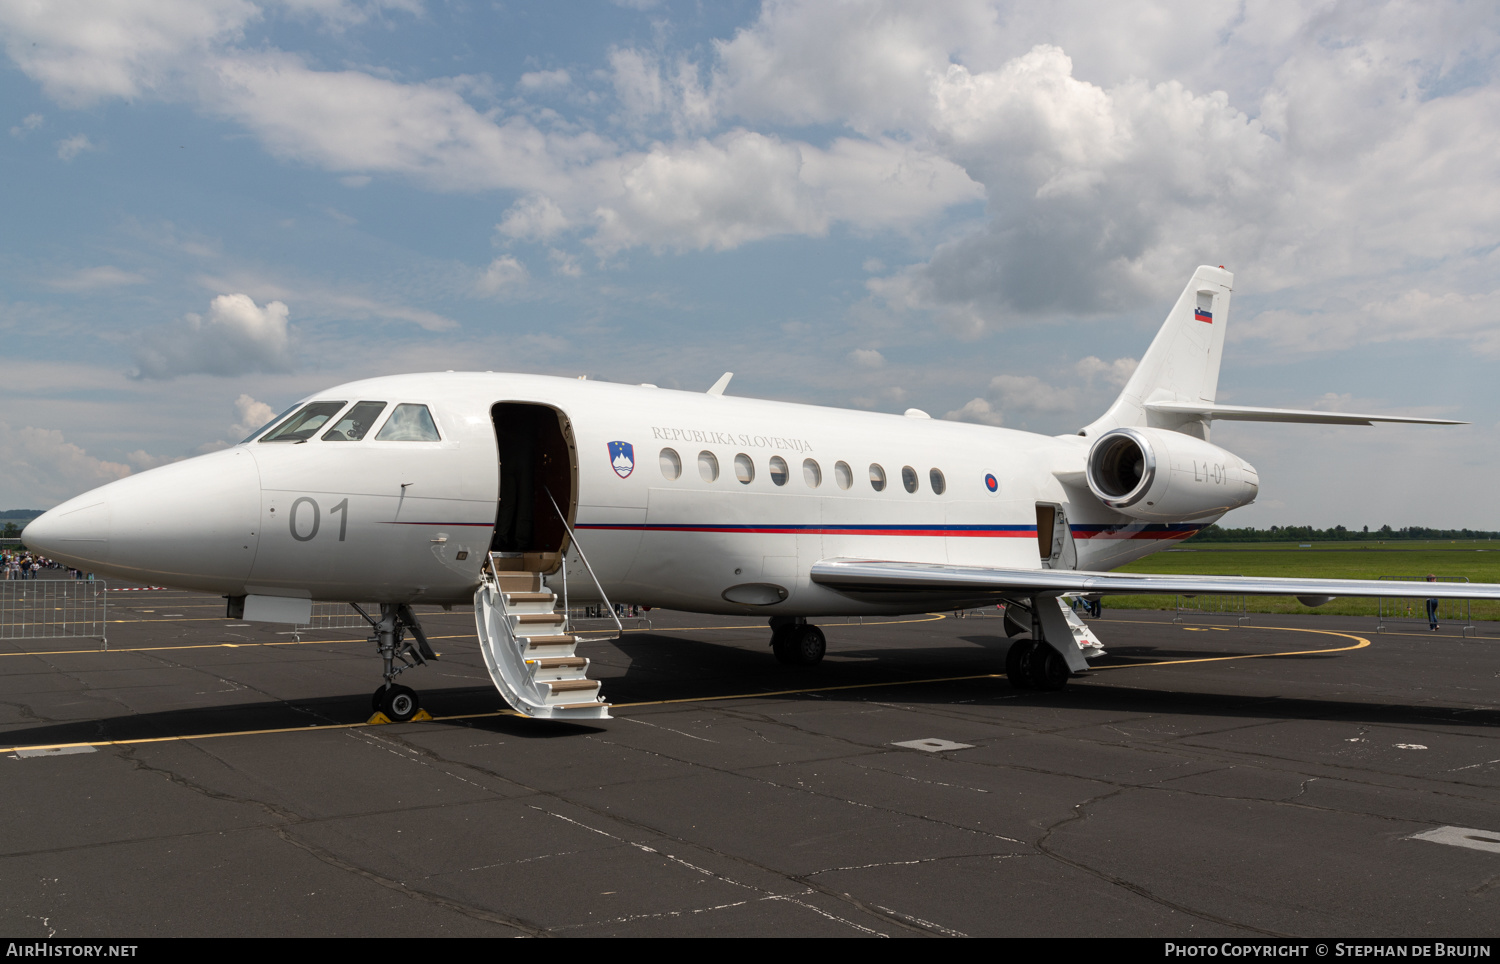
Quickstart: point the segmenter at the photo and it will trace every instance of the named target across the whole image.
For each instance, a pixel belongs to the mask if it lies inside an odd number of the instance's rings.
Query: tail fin
[[[1215,400],[1233,279],[1232,273],[1221,268],[1199,265],[1119,397],[1102,416],[1078,433],[1091,438],[1116,427],[1160,427],[1179,431],[1207,439],[1207,422],[1194,416],[1153,411],[1145,405],[1156,402],[1211,403]]]

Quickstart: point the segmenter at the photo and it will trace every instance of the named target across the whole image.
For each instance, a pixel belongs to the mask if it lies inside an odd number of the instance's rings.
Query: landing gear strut
[[[804,617],[774,617],[769,621],[772,629],[771,646],[777,660],[788,665],[814,665],[821,661],[826,651],[826,638],[818,627],[806,623]]]
[[[370,639],[384,663],[384,684],[371,695],[372,711],[385,715],[391,722],[405,722],[414,718],[420,710],[420,701],[415,691],[408,687],[395,684],[395,677],[404,671],[437,659],[415,615],[407,604],[382,604],[380,608],[380,617],[377,621],[356,604],[351,604],[376,630]],[[404,639],[408,629],[414,639]]]

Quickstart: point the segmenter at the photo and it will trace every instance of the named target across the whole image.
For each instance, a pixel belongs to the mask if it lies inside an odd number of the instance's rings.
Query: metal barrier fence
[[[569,626],[579,632],[597,632],[606,630],[615,631],[615,619],[609,615],[604,606],[600,605],[571,606],[567,608],[566,613]],[[654,628],[651,618],[641,615],[632,617],[622,615],[618,617],[622,625],[633,623],[636,630],[650,630]],[[584,624],[597,621],[602,625],[593,627]]]
[[[333,602],[313,602],[310,623],[294,625],[293,629],[295,633],[309,632],[315,630],[330,630],[363,629],[369,625],[350,604]],[[366,612],[372,612],[378,619],[380,610],[378,604],[363,603],[362,606]]]
[[[56,580],[0,580],[0,639],[69,638],[99,638],[102,649],[107,649],[107,590],[104,581]]]
[[[1443,599],[1431,600],[1421,597],[1379,597],[1377,632],[1386,632],[1389,625],[1393,630],[1406,628],[1410,623],[1428,626],[1432,624],[1459,623],[1465,636],[1476,633],[1471,613],[1471,601],[1467,599]],[[1422,582],[1426,580],[1426,576],[1381,576],[1382,580]],[[1437,583],[1469,583],[1468,577],[1438,577]],[[1428,606],[1435,601],[1436,607]]]
[[[1234,618],[1240,626],[1246,625],[1249,620],[1245,595],[1176,595],[1174,599],[1174,613],[1173,622],[1178,623],[1190,618]]]

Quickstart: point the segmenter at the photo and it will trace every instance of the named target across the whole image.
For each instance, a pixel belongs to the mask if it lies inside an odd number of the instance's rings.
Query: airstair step
[[[514,616],[519,625],[532,625],[547,624],[562,625],[565,621],[565,616],[550,611],[541,613],[521,613]]]
[[[552,704],[554,709],[565,710],[572,710],[595,709],[606,707],[611,705],[602,700],[596,700],[591,702],[587,702],[560,704]]]
[[[539,681],[542,686],[546,687],[547,696],[545,701],[549,704],[554,704],[562,700],[571,700],[576,701],[581,697],[596,695],[600,690],[600,684],[599,680],[581,679],[569,679],[554,681]]]
[[[569,634],[557,634],[553,635],[530,635],[517,637],[519,642],[533,649],[540,647],[571,645],[577,644],[577,637]]]
[[[521,592],[505,592],[506,604],[527,603],[555,603],[556,598],[555,594],[549,591],[539,592],[525,591]]]
[[[532,659],[525,661],[540,668],[550,669],[561,668],[586,668],[589,662],[585,657],[540,657]]]
[[[540,573],[526,572],[507,572],[503,571],[495,574],[494,578],[499,589],[504,593],[535,592],[542,590],[542,577]]]
[[[580,657],[557,657],[555,658],[533,658],[525,661],[534,681],[539,683],[585,679],[590,660]]]

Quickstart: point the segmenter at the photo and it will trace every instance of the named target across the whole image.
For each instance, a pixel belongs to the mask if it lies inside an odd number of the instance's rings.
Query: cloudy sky
[[[1196,264],[1224,264],[1237,275],[1220,401],[1463,418],[1461,428],[1218,425],[1213,436],[1261,470],[1261,499],[1225,524],[1500,526],[1500,88],[1500,9],[1488,2],[825,3],[502,3],[479,0],[0,0],[0,508],[43,507],[127,473],[228,444],[307,392],[378,373],[469,368],[556,373],[702,390],[732,368],[732,393],[887,411],[917,406],[936,415],[1051,433],[1074,431],[1108,405]]]

